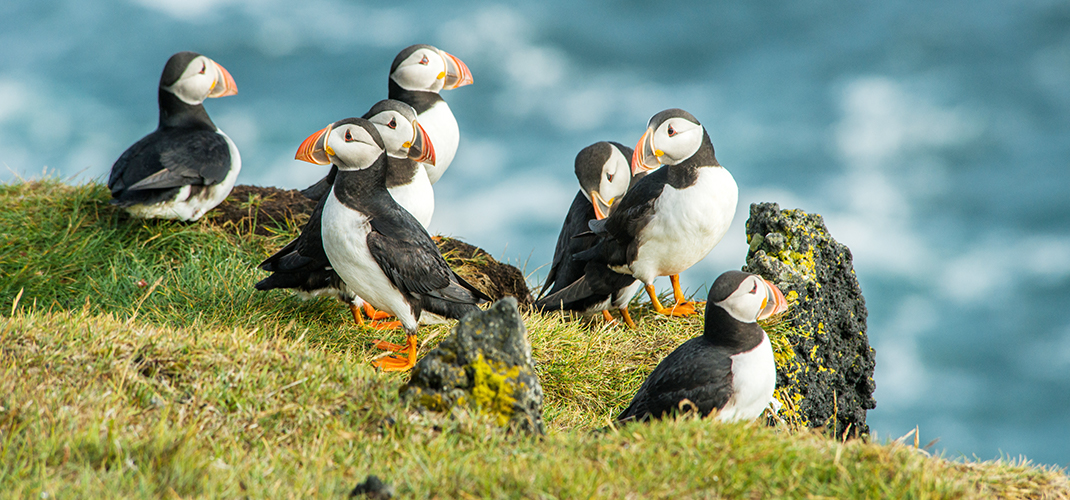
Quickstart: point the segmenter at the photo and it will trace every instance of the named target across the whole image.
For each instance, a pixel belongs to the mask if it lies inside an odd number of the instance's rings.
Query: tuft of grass
[[[401,498],[691,498],[1070,498],[1066,472],[1016,459],[984,462],[938,458],[907,444],[835,440],[787,425],[725,424],[689,418],[615,428],[610,423],[661,357],[702,330],[702,318],[665,318],[633,305],[637,330],[528,314],[525,321],[545,394],[545,437],[506,434],[489,418],[457,409],[451,416],[415,413],[397,394],[407,375],[376,373],[367,362],[378,354],[367,343],[382,334],[354,326],[346,309],[329,300],[302,302],[286,292],[255,292],[251,284],[265,275],[254,266],[294,234],[238,235],[203,224],[129,220],[107,203],[107,191],[98,185],[66,186],[50,180],[0,186],[0,435],[0,497],[146,498],[225,497],[311,498],[343,497],[370,473],[390,482]],[[446,335],[448,326],[420,328],[423,353]]]

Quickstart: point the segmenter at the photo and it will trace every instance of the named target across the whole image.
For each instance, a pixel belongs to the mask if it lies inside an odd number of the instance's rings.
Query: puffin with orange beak
[[[596,241],[588,227],[590,221],[603,219],[611,212],[614,202],[626,193],[630,186],[647,174],[643,170],[633,177],[630,165],[633,149],[618,143],[603,141],[587,146],[577,154],[575,161],[575,173],[581,186],[567,214],[558,239],[552,264],[536,305],[545,311],[566,310],[589,314],[601,311],[606,321],[614,321],[607,308],[612,306],[620,310],[624,321],[631,327],[635,326],[626,307],[637,290],[638,282],[633,278],[612,278],[603,283],[593,283],[591,294],[578,301],[561,300],[561,296],[556,296],[554,300],[543,301],[542,297],[553,296],[585,275],[586,262],[575,259],[574,255],[590,248]]]
[[[686,399],[703,418],[717,409],[717,419],[721,421],[753,420],[759,417],[772,400],[776,382],[776,367],[769,338],[757,321],[785,312],[788,306],[783,294],[777,287],[759,276],[739,271],[728,271],[719,276],[710,289],[703,334],[684,343],[659,363],[639,389],[630,404],[617,418],[617,422],[657,419],[677,411]]]
[[[644,284],[655,311],[661,314],[683,316],[695,313],[695,304],[687,301],[680,288],[678,275],[705,257],[719,242],[727,231],[734,215],[738,196],[737,186],[731,174],[717,162],[712,143],[704,128],[693,115],[681,109],[668,109],[653,116],[633,153],[632,173],[654,170],[637,182],[619,200],[607,218],[590,222],[589,227],[598,239],[590,249],[574,255],[575,259],[586,262],[584,277],[542,301],[567,303],[590,299],[596,291],[596,282],[620,284],[625,278],[616,275],[630,276]],[[676,303],[670,307],[661,306],[652,284],[657,276],[670,276]]]
[[[453,89],[473,83],[472,75],[467,66],[455,56],[430,45],[418,44],[407,47],[398,53],[392,64],[388,80],[388,98],[406,103],[416,110],[420,123],[436,142],[436,161],[434,165],[427,165],[426,171],[430,183],[435,184],[452,162],[459,145],[459,127],[447,103],[440,95],[440,91]],[[301,192],[310,199],[320,200],[329,190],[337,171],[334,167],[326,177]]]
[[[418,122],[415,111],[405,103],[388,99],[376,103],[364,116],[379,132],[386,149],[387,189],[393,199],[426,227],[434,208],[433,190],[426,176],[424,166],[435,162],[435,151],[429,136]],[[380,315],[348,289],[332,268],[323,247],[321,232],[321,222],[324,200],[320,200],[298,238],[294,240],[260,264],[259,268],[274,273],[254,286],[259,290],[290,288],[303,297],[331,296],[348,305],[356,322],[365,323],[358,309],[363,306],[370,319],[382,319],[386,315]],[[306,140],[297,153],[297,159],[311,159],[320,164],[331,164],[324,144],[315,144],[314,139],[325,141],[331,128],[338,124],[333,124]],[[311,151],[321,151],[313,157]]]
[[[338,168],[338,174],[330,192],[323,201],[320,222],[321,240],[331,268],[350,291],[372,305],[396,316],[407,333],[404,346],[379,340],[377,347],[397,351],[402,354],[379,359],[374,365],[386,371],[404,371],[414,367],[417,351],[416,334],[419,318],[427,299],[449,303],[453,308],[453,313],[461,316],[478,310],[477,304],[489,298],[451,271],[427,232],[411,214],[397,203],[387,190],[387,157],[383,138],[373,123],[362,118],[350,118],[335,123],[311,135],[299,148],[297,159],[321,165],[329,162]]]
[[[240,154],[234,142],[212,122],[202,104],[205,99],[237,94],[235,81],[228,71],[208,57],[192,52],[180,52],[171,56],[165,65],[159,82],[158,99],[160,115],[158,128],[128,148],[112,166],[108,182],[113,199],[111,203],[122,207],[133,216],[148,218],[160,218],[194,221],[223,201],[231,192],[241,168]]]

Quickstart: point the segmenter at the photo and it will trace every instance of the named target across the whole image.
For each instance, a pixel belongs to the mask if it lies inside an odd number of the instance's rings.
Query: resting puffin
[[[403,352],[407,355],[379,359],[375,365],[387,371],[409,370],[415,363],[417,346],[416,333],[425,298],[448,302],[469,313],[478,310],[476,304],[489,299],[451,270],[424,228],[390,196],[386,188],[387,174],[384,141],[372,123],[364,119],[352,118],[337,122],[313,134],[302,145],[297,159],[319,164],[329,161],[340,169],[331,190],[324,202],[321,224],[323,246],[332,267],[349,289],[373,305],[397,316],[407,334],[405,347],[380,341],[379,347]]]
[[[610,281],[594,285],[601,293],[584,294],[584,300],[570,302],[555,294],[584,276],[586,262],[574,258],[575,254],[590,248],[596,242],[588,228],[589,221],[604,219],[611,210],[614,202],[628,190],[631,185],[647,174],[642,170],[633,177],[629,163],[634,150],[615,142],[602,141],[591,145],[581,150],[575,160],[575,173],[581,187],[572,204],[566,217],[558,239],[552,264],[536,305],[540,309],[551,311],[560,309],[591,313],[601,310],[606,321],[614,321],[607,308],[611,306],[618,308],[627,324],[634,328],[627,306],[639,287],[639,282],[630,276],[610,277]],[[555,296],[555,300],[541,300],[546,296]],[[579,236],[585,233],[589,236]]]
[[[777,287],[756,275],[737,271],[729,271],[722,274],[710,288],[703,335],[687,341],[661,361],[638,390],[631,403],[617,418],[618,423],[636,420],[658,419],[677,410],[686,399],[704,416],[717,409],[719,421],[753,420],[758,417],[771,401],[776,382],[776,368],[769,338],[756,321],[785,311],[787,306],[784,296]]]
[[[435,151],[428,135],[417,121],[415,112],[409,105],[390,99],[377,102],[364,116],[380,133],[387,151],[387,185],[391,196],[426,226],[433,210],[433,192],[424,172],[424,165],[435,163]],[[325,199],[321,199],[299,236],[258,266],[274,274],[255,284],[258,291],[279,288],[291,288],[304,298],[319,296],[331,296],[348,305],[356,322],[364,324],[358,309],[363,304],[370,319],[383,319],[374,310],[348,289],[332,268],[323,247],[321,232],[322,211]],[[313,145],[304,144],[298,153],[298,159],[305,149]],[[324,157],[319,160],[329,164],[329,159]]]
[[[455,118],[447,103],[438,93],[442,90],[449,90],[473,83],[471,72],[461,60],[446,52],[429,45],[417,44],[408,47],[399,52],[391,66],[388,82],[388,98],[406,103],[416,110],[420,123],[435,140],[436,152],[436,164],[425,166],[429,182],[435,184],[451,163],[457,151],[459,143],[459,129]],[[338,170],[333,167],[328,175],[302,192],[308,198],[318,200],[328,193]]]
[[[158,128],[128,148],[112,166],[108,183],[113,199],[111,203],[122,207],[135,217],[160,218],[194,221],[224,200],[232,190],[241,167],[240,155],[233,141],[212,122],[201,103],[207,98],[234,95],[238,92],[235,81],[226,69],[206,56],[187,51],[173,54],[166,63],[159,83],[158,96],[160,115]]]
[[[620,200],[607,219],[589,222],[590,228],[599,238],[592,248],[576,255],[577,259],[588,261],[588,268],[597,270],[601,278],[606,277],[604,269],[636,278],[643,283],[657,313],[681,316],[695,313],[693,304],[687,303],[679,285],[679,274],[706,256],[727,232],[734,214],[738,197],[737,186],[731,174],[717,162],[709,135],[694,116],[680,109],[668,109],[654,115],[634,151],[632,162],[633,172],[657,169],[640,180]],[[676,302],[672,307],[662,307],[652,284],[656,276],[670,276]],[[560,292],[573,300],[580,299],[592,286],[587,275]]]

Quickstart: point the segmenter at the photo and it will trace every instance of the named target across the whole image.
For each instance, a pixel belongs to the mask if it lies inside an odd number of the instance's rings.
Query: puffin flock
[[[331,168],[327,176],[301,192],[318,203],[299,236],[257,266],[271,274],[254,285],[257,290],[290,289],[302,297],[331,296],[349,307],[355,322],[378,329],[402,328],[407,336],[403,345],[378,339],[374,346],[397,353],[373,362],[383,371],[406,371],[416,365],[418,325],[462,318],[492,299],[450,269],[427,230],[434,211],[433,185],[443,177],[458,150],[459,126],[440,92],[474,83],[471,72],[460,59],[431,45],[417,44],[401,50],[390,67],[387,99],[378,101],[362,117],[341,119],[308,136],[298,147],[296,159]],[[730,172],[718,163],[710,137],[696,117],[681,109],[669,109],[653,114],[634,149],[617,142],[599,141],[579,151],[574,166],[580,189],[567,212],[548,275],[534,307],[541,312],[565,311],[587,317],[600,314],[610,323],[616,308],[627,326],[636,328],[627,306],[643,286],[656,313],[672,316],[695,315],[697,303],[688,300],[680,289],[679,275],[706,256],[726,234],[736,209],[739,190]],[[235,79],[218,62],[194,52],[178,52],[165,63],[158,89],[160,117],[158,128],[128,148],[113,165],[108,181],[114,204],[136,217],[195,221],[228,197],[242,166],[237,145],[210,120],[202,101],[237,94]],[[715,412],[721,421],[754,420],[773,402],[776,372],[770,340],[756,321],[784,312],[788,306],[780,289],[757,275],[731,270],[717,277],[708,293],[703,334],[682,344],[656,366],[617,421],[655,420],[689,405],[704,416]],[[675,302],[667,307],[658,300],[653,283],[657,276],[670,276]]]

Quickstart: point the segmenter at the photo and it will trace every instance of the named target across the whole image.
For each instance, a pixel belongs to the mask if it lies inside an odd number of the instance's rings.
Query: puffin
[[[643,383],[629,405],[616,419],[618,423],[659,419],[680,409],[687,400],[704,418],[717,409],[717,421],[755,420],[771,402],[776,383],[776,368],[769,338],[757,321],[787,311],[787,303],[782,293],[776,286],[757,275],[738,271],[727,271],[716,279],[709,291],[703,335],[688,340],[661,361]]]
[[[397,54],[391,66],[388,81],[388,98],[406,103],[416,110],[420,122],[435,140],[436,152],[436,163],[425,167],[429,182],[435,184],[452,162],[459,146],[459,127],[446,101],[439,95],[440,91],[453,89],[473,83],[473,77],[467,66],[457,57],[430,45],[416,44],[405,48]],[[319,200],[327,194],[338,170],[332,166],[327,176],[301,192],[310,199]]]
[[[433,211],[433,192],[423,166],[436,162],[435,151],[429,136],[419,123],[412,107],[399,101],[387,99],[378,102],[362,117],[373,124],[383,139],[387,154],[387,189],[393,198],[426,228]],[[364,321],[358,310],[362,307],[370,319],[383,319],[387,315],[380,314],[354,294],[334,271],[323,248],[321,223],[325,198],[320,200],[298,237],[261,263],[258,267],[273,274],[254,285],[257,290],[269,290],[277,288],[291,288],[303,298],[322,296],[333,297],[348,305],[355,321],[363,326]],[[392,327],[394,323],[372,324],[376,327]]]
[[[638,289],[639,282],[629,276],[610,277],[611,281],[595,288],[604,289],[602,293],[584,296],[585,300],[577,301],[550,300],[542,301],[544,297],[553,295],[584,276],[586,263],[574,258],[575,254],[590,248],[596,242],[587,228],[590,221],[604,219],[610,212],[615,201],[627,191],[633,184],[646,175],[647,171],[639,171],[634,176],[629,164],[634,150],[619,143],[606,141],[601,141],[586,147],[577,154],[574,168],[580,187],[567,214],[558,238],[552,263],[535,306],[545,311],[564,309],[589,314],[601,311],[606,322],[614,321],[607,308],[613,306],[620,310],[624,320],[632,329],[636,325],[630,316],[627,305]]]
[[[730,172],[718,163],[709,135],[696,118],[685,110],[673,108],[654,114],[632,155],[632,173],[654,170],[637,182],[618,202],[607,218],[590,222],[589,227],[598,240],[591,248],[574,255],[579,260],[587,262],[584,277],[544,300],[565,301],[585,300],[598,292],[596,280],[622,279],[606,272],[631,276],[643,283],[655,311],[664,315],[683,316],[695,314],[695,304],[687,301],[679,286],[679,274],[701,260],[719,243],[731,224],[738,198],[738,188]],[[676,303],[670,307],[663,307],[656,295],[653,282],[657,276],[670,276]]]
[[[397,317],[406,333],[405,346],[377,340],[376,347],[402,353],[377,360],[374,365],[385,371],[404,371],[413,368],[416,358],[418,321],[427,298],[452,304],[454,314],[466,315],[478,310],[477,305],[490,299],[450,269],[430,236],[415,218],[392,198],[387,190],[387,157],[382,136],[370,121],[360,118],[350,118],[335,123],[311,135],[302,144],[296,159],[320,165],[330,163],[339,168],[330,192],[324,200],[321,218],[321,236],[324,250],[332,268],[351,291],[372,305]]]
[[[126,149],[112,166],[107,184],[113,198],[111,202],[136,217],[174,219],[184,221],[195,221],[224,200],[231,192],[241,168],[241,160],[238,149],[232,140],[212,122],[202,104],[205,99],[237,94],[237,86],[233,78],[225,68],[211,59],[195,52],[184,51],[171,55],[164,67],[158,87],[159,127]]]

